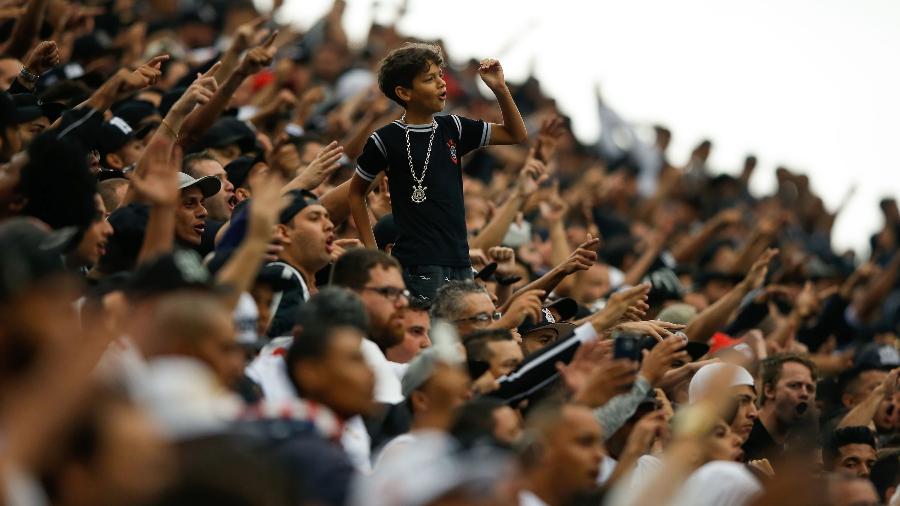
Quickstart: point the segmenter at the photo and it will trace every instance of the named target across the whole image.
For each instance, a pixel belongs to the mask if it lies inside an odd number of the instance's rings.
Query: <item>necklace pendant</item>
[[[414,203],[421,203],[426,200],[426,196],[425,191],[428,187],[424,187],[420,184],[413,187],[412,195],[411,198]]]

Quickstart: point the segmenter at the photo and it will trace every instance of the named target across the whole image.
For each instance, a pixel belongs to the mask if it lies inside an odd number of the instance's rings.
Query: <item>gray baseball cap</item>
[[[208,198],[218,193],[221,189],[222,183],[216,176],[207,176],[197,179],[196,179],[185,173],[181,172],[179,174],[179,189],[183,190],[190,187],[197,186],[201,191],[204,198]]]

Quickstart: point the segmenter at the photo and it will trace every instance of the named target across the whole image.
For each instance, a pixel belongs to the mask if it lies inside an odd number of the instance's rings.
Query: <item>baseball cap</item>
[[[900,353],[894,346],[887,344],[869,343],[861,348],[856,356],[854,363],[855,367],[860,368],[889,370],[900,366]]]
[[[0,300],[8,299],[21,292],[34,282],[51,275],[64,272],[62,253],[70,247],[78,231],[74,226],[53,230],[34,218],[18,217],[0,222],[0,296]]]
[[[179,174],[179,189],[182,190],[196,186],[201,190],[204,198],[208,198],[218,193],[221,189],[221,182],[216,176],[206,176],[196,179],[185,173],[181,172]]]
[[[0,92],[0,127],[12,126],[24,122],[21,117],[14,100],[10,94],[6,92]]]
[[[216,121],[201,139],[197,146],[201,149],[211,147],[218,148],[234,144],[238,145],[242,153],[246,153],[257,149],[257,145],[256,136],[253,130],[242,121],[232,117],[223,117]]]
[[[159,116],[159,112],[153,104],[144,100],[128,100],[116,106],[113,110],[114,115],[122,119],[130,125],[132,129],[138,130],[143,120],[155,116]]]
[[[675,272],[667,268],[663,268],[651,272],[644,281],[649,281],[651,284],[651,289],[648,295],[648,304],[651,306],[657,306],[667,301],[674,300],[681,300],[686,292]]]
[[[101,126],[100,139],[100,146],[101,160],[106,154],[114,152],[118,150],[135,137],[135,132],[129,124],[124,119],[114,116],[110,120],[106,122]]]
[[[125,291],[131,298],[144,298],[185,289],[208,291],[216,291],[217,287],[207,268],[202,265],[199,255],[191,250],[177,250],[169,254],[162,255],[150,261],[139,266]]]
[[[574,324],[565,322],[572,318],[577,314],[578,308],[577,302],[570,298],[561,298],[543,306],[541,313],[541,320],[535,323],[529,316],[518,328],[519,333],[524,336],[529,333],[547,329],[552,329],[556,331],[558,336],[564,335],[571,332],[575,328]],[[552,310],[556,311],[558,318],[554,315]]]
[[[261,153],[254,157],[248,156],[241,156],[226,164],[224,168],[228,179],[235,188],[248,188],[248,178],[254,166],[259,163],[265,163],[265,160]]]
[[[59,118],[62,113],[66,108],[61,104],[52,102],[42,103],[36,96],[29,93],[12,94],[11,96],[16,107],[16,119],[18,123],[22,123],[34,120],[41,117],[47,117],[50,122],[52,122]]]
[[[308,190],[297,189],[289,192],[286,195],[290,200],[289,204],[282,210],[279,216],[279,224],[285,224],[289,222],[300,212],[305,208],[311,205],[319,205],[320,203],[317,196]]]
[[[695,307],[688,304],[678,303],[669,306],[662,310],[657,317],[657,319],[663,321],[671,323],[685,325],[698,313]]]

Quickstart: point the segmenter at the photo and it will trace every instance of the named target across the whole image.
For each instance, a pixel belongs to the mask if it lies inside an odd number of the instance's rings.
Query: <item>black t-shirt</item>
[[[416,184],[410,172],[404,127],[400,121],[395,121],[379,129],[370,136],[358,161],[356,175],[371,182],[383,169],[389,178],[394,220],[400,232],[392,253],[404,267],[422,265],[435,265],[455,267],[466,267],[470,265],[463,198],[461,160],[467,153],[489,144],[491,132],[490,124],[453,115],[434,117],[437,124],[427,171],[422,184],[425,188],[426,199],[419,204],[412,201],[413,188]],[[409,125],[410,149],[416,177],[421,177],[432,129],[430,125]]]
[[[745,461],[764,459],[774,460],[781,456],[784,450],[783,446],[778,444],[772,437],[762,422],[758,419],[756,419],[753,426],[747,441],[742,445]]]

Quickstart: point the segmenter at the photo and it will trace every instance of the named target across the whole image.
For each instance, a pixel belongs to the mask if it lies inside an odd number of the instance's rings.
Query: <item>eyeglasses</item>
[[[396,303],[401,296],[408,300],[411,298],[411,294],[408,290],[394,287],[363,287],[362,290],[369,290],[378,293],[387,299]]]
[[[468,322],[479,323],[489,323],[492,321],[498,321],[502,316],[502,312],[496,311],[492,313],[482,312],[470,317],[459,319],[454,321],[454,323]]]

